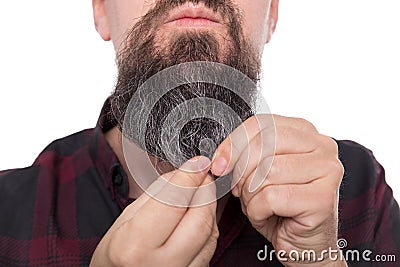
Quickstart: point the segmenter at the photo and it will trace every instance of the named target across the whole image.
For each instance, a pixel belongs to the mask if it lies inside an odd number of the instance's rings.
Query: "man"
[[[368,150],[352,142],[336,141],[320,134],[310,122],[302,119],[273,116],[275,127],[271,127],[271,115],[253,114],[251,101],[256,92],[251,88],[244,88],[236,94],[218,86],[195,82],[169,91],[151,111],[145,125],[126,124],[127,115],[147,113],[146,99],[133,106],[131,101],[143,84],[159,72],[181,63],[198,61],[219,62],[233,67],[257,83],[263,46],[272,36],[278,17],[278,1],[194,1],[172,0],[145,1],[117,0],[92,0],[96,29],[104,40],[112,40],[117,54],[119,73],[115,91],[105,103],[96,129],[84,131],[52,143],[29,168],[0,173],[2,219],[0,223],[0,264],[7,266],[89,265],[98,266],[345,266],[364,266],[378,260],[373,256],[392,255],[400,259],[400,220],[399,209],[385,180],[383,170]],[[179,105],[200,96],[219,100],[235,111],[243,122],[232,132],[226,133],[210,120],[200,119],[185,125],[179,138],[180,151],[188,161],[182,163],[178,154],[167,155],[162,145],[163,136],[158,129],[166,119],[164,113],[171,113],[178,105],[184,114],[194,108]],[[148,153],[162,176],[143,192],[134,174],[144,166],[128,159],[122,141],[127,136]],[[195,188],[210,185],[214,178],[234,175],[232,193],[206,205],[192,205],[192,201],[202,197],[197,189],[177,195],[164,181],[185,187]],[[199,143],[204,137],[213,138],[218,147],[209,157],[199,156]],[[159,201],[160,196],[176,199],[181,203],[180,207]],[[250,186],[259,172],[266,176],[256,188]],[[197,75],[195,68],[183,68],[184,77]],[[359,258],[342,257],[348,251],[361,253]],[[296,253],[315,254],[316,258],[296,257]],[[393,260],[376,266],[397,266]],[[205,194],[216,195],[215,188],[211,186]],[[244,102],[240,94],[247,94],[249,99]],[[276,251],[270,259],[267,249]],[[273,156],[269,152],[272,143],[275,149]],[[346,239],[347,247],[339,242]],[[183,165],[177,169],[176,161]],[[347,249],[340,254],[339,248]]]

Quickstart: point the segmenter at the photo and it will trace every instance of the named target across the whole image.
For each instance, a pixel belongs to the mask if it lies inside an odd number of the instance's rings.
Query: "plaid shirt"
[[[53,142],[42,152],[31,167],[0,172],[0,266],[88,266],[97,244],[125,207],[133,201],[128,196],[129,190],[127,177],[120,163],[108,144],[103,134],[116,124],[109,115],[109,105],[106,101],[96,128],[85,130]],[[384,170],[375,159],[370,151],[352,141],[338,141],[341,160],[345,168],[345,176],[342,183],[339,206],[339,237],[346,239],[347,245],[343,251],[357,249],[361,251],[368,249],[374,253],[368,257],[380,254],[387,255],[395,255],[397,263],[358,262],[354,261],[350,266],[400,266],[400,221],[399,208],[385,179]],[[236,198],[230,198],[219,223],[220,235],[215,253],[209,265],[214,266],[282,266],[275,257],[261,261],[257,258],[257,254],[266,247],[272,251],[272,245],[254,229],[241,211],[240,204]]]

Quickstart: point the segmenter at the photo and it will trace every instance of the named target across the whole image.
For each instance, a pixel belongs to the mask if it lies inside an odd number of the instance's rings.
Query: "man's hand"
[[[207,266],[216,248],[218,233],[216,222],[216,202],[201,207],[191,208],[171,206],[160,202],[152,198],[147,194],[143,195],[127,207],[102,239],[95,251],[90,266],[94,267],[103,266],[179,266],[203,267]],[[193,161],[188,161],[179,169],[164,175],[154,182],[146,192],[153,194],[163,194],[163,199],[167,197],[184,199],[189,207],[191,200],[197,197],[197,190],[185,191],[184,195],[176,195],[176,191],[170,189],[166,180],[176,185],[184,187],[198,187],[212,182],[212,179],[208,173],[210,161],[203,156]],[[210,194],[215,194],[215,187],[211,190]]]
[[[344,171],[341,163],[338,158],[338,149],[335,141],[329,137],[319,134],[312,124],[302,119],[282,117],[274,115],[275,131],[272,123],[266,123],[266,119],[271,121],[270,115],[256,115],[247,120],[233,132],[217,149],[211,170],[214,174],[219,175],[227,174],[233,171],[234,181],[239,181],[232,191],[233,195],[240,198],[243,212],[247,215],[254,228],[268,239],[273,245],[276,251],[283,250],[287,252],[294,250],[300,253],[305,250],[314,250],[319,258],[321,251],[330,248],[337,250],[338,205],[338,191]],[[307,266],[346,266],[345,262],[333,262],[329,260],[326,253],[323,262],[308,263]],[[287,266],[301,266],[301,262],[281,262]],[[275,156],[272,152],[270,145],[274,145],[274,138],[276,143]],[[251,182],[264,181],[258,188]]]

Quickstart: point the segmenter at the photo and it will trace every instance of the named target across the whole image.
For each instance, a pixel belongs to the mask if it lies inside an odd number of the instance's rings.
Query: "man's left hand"
[[[249,219],[254,228],[272,243],[276,251],[282,250],[288,253],[293,250],[300,253],[305,250],[313,250],[319,258],[323,250],[330,248],[337,249],[338,208],[338,191],[345,170],[338,158],[338,148],[336,143],[332,138],[319,134],[314,126],[309,122],[303,119],[283,117],[275,115],[255,115],[247,120],[228,136],[217,149],[211,170],[216,175],[223,175],[233,172],[233,180],[238,182],[232,191],[233,195],[240,198],[243,212]],[[325,254],[322,261],[312,262],[307,262],[307,266],[346,266],[346,262],[333,261]],[[301,258],[299,262],[281,261],[286,266],[301,266]],[[263,123],[270,120],[272,116],[275,123]],[[275,153],[271,153],[271,146],[275,145]],[[263,181],[257,188],[257,181]]]

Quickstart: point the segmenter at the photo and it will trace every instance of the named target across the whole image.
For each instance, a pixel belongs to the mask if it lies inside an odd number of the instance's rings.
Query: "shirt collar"
[[[107,141],[104,134],[109,130],[116,126],[117,122],[112,115],[110,101],[108,98],[103,106],[96,126],[92,138],[90,145],[90,155],[97,170],[104,183],[104,186],[111,191],[112,198],[117,202],[121,209],[124,209],[127,205],[133,201],[133,200],[129,198],[129,183],[128,178],[122,167],[119,160]]]

